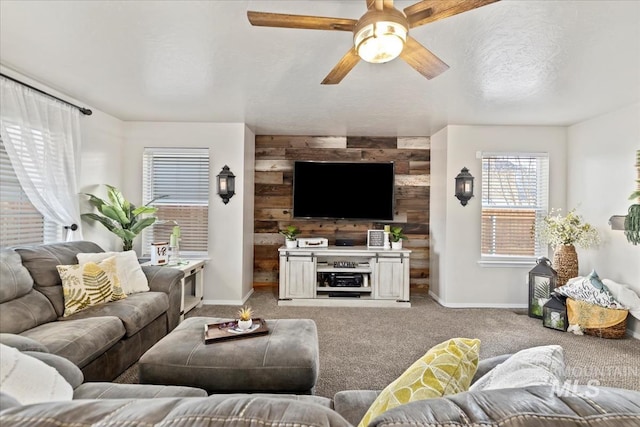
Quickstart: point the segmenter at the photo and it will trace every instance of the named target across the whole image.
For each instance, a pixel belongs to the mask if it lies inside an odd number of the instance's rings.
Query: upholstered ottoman
[[[316,323],[309,319],[288,319],[266,320],[269,334],[204,344],[204,324],[225,322],[231,319],[195,317],[187,319],[145,353],[139,360],[140,383],[174,385],[187,385],[203,388],[210,393],[251,392],[311,393],[318,377],[319,365],[319,356]]]

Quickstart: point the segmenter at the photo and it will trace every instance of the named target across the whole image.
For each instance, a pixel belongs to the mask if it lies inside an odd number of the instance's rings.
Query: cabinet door
[[[408,262],[399,258],[379,258],[376,264],[375,284],[374,285],[375,298],[380,299],[409,300],[407,287],[408,281],[406,276],[408,273]]]
[[[281,286],[284,285],[284,289],[280,289],[280,298],[314,298],[316,287],[316,273],[315,258],[310,256],[289,256],[288,261],[285,257],[281,257],[280,263],[284,268],[284,272],[281,270],[281,274],[284,273],[284,283],[281,276]]]

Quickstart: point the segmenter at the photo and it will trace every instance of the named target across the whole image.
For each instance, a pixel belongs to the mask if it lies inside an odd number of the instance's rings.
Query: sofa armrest
[[[46,346],[35,340],[27,337],[15,334],[7,333],[0,333],[0,343],[17,349],[20,351],[30,351],[48,353],[49,351]]]
[[[207,392],[202,389],[192,387],[180,386],[151,385],[141,384],[122,384],[102,382],[87,382],[74,389],[74,399],[135,399],[150,398],[173,397],[207,397]]]
[[[168,331],[172,331],[179,323],[181,298],[181,281],[184,277],[184,272],[178,269],[161,266],[143,266],[142,269],[147,278],[150,290],[157,292],[162,292],[167,294],[169,298],[169,307],[167,311],[168,319]]]
[[[369,408],[381,392],[381,390],[348,390],[346,391],[341,391],[335,394],[333,400],[334,410],[354,426],[357,426],[366,413]]]
[[[63,357],[53,354],[34,351],[26,351],[23,353],[37,359],[56,369],[72,387],[74,389],[81,385],[84,381],[84,377],[81,370],[71,361]]]
[[[0,414],[0,425],[58,425],[108,425],[112,426],[161,425],[165,426],[188,425],[192,427],[221,426],[237,427],[253,425],[258,426],[317,426],[352,427],[349,423],[331,409],[318,404],[289,399],[245,395],[241,396],[212,395],[208,397],[199,397],[147,399],[83,399],[66,402],[53,402],[15,407],[9,407]]]

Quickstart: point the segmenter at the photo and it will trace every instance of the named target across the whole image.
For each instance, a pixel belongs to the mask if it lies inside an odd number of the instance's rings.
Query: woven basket
[[[583,330],[583,333],[587,335],[598,336],[596,337],[611,339],[619,339],[624,338],[626,334],[627,324],[627,319],[625,318],[622,322],[607,328],[588,328]]]
[[[566,304],[569,324],[577,324],[581,326],[584,334],[595,336],[602,338],[615,339],[625,338],[626,333],[628,310],[618,310],[606,308],[591,304],[584,301],[576,301],[567,297]],[[617,319],[623,319],[616,323]]]

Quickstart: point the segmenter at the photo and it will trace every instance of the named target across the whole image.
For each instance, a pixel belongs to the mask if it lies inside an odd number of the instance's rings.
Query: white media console
[[[314,306],[358,306],[381,307],[410,307],[409,283],[410,261],[410,250],[370,249],[365,246],[335,246],[319,248],[292,248],[280,247],[279,252],[279,305]],[[349,286],[353,282],[359,282],[357,286]]]

